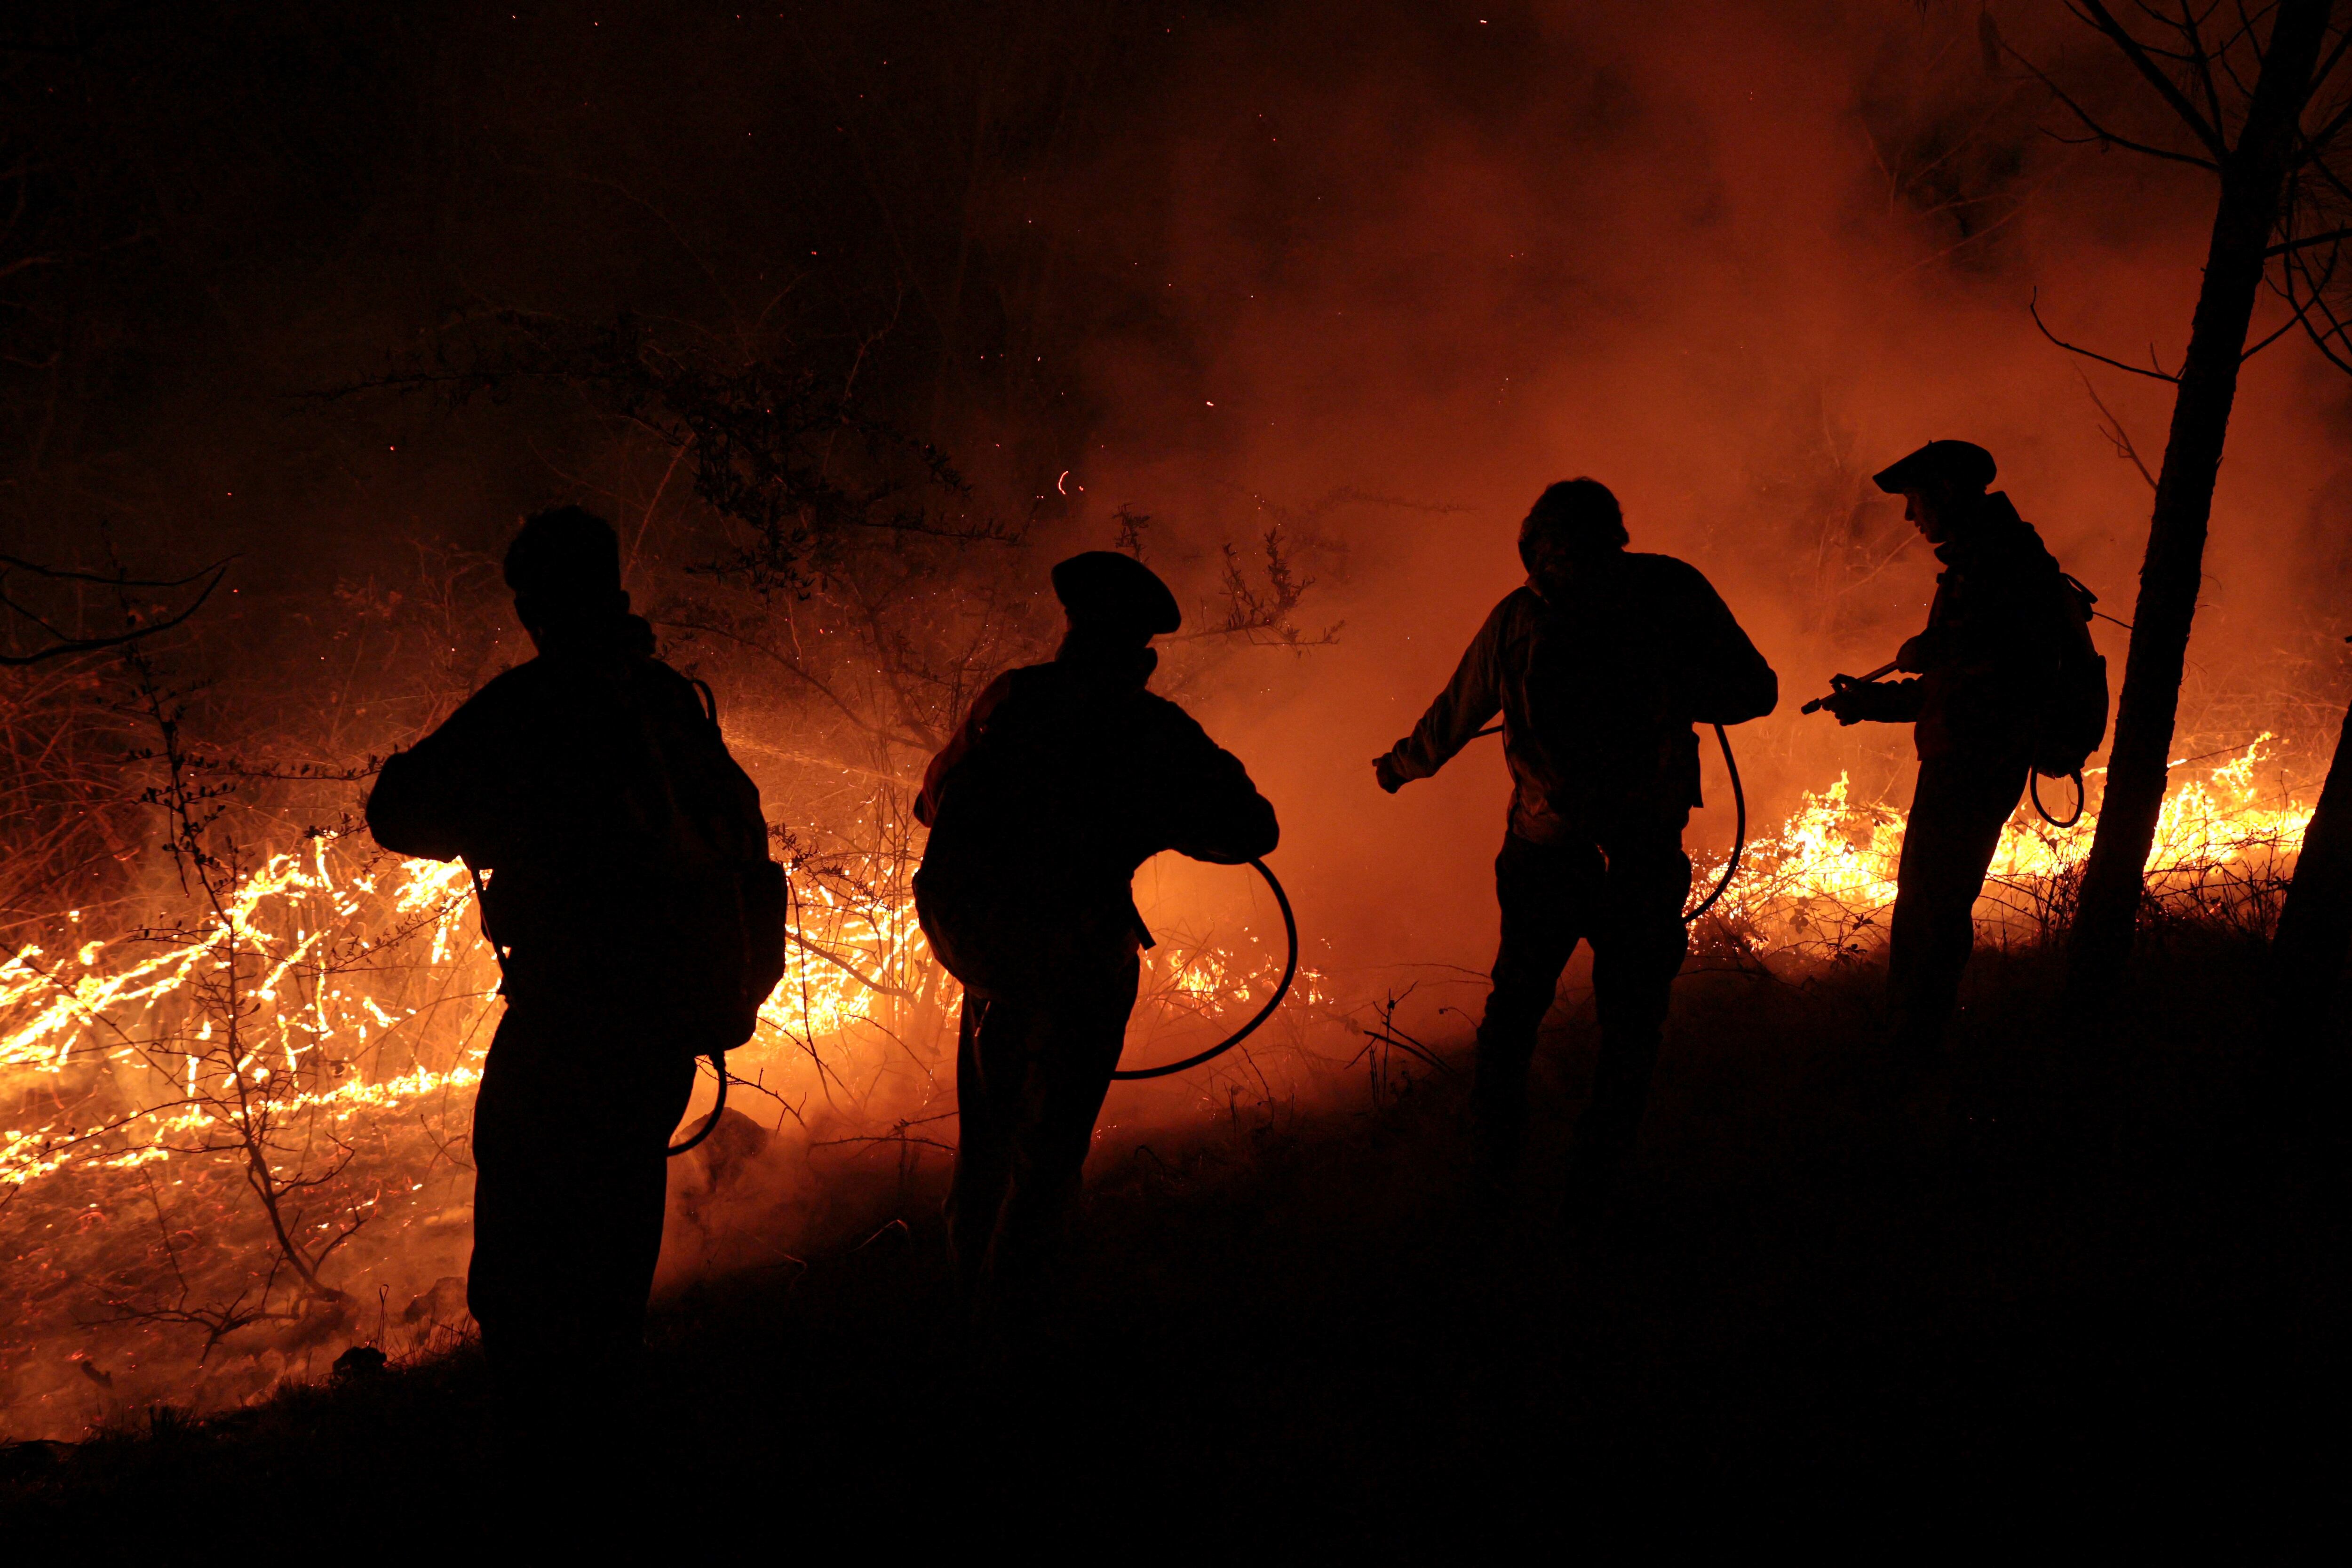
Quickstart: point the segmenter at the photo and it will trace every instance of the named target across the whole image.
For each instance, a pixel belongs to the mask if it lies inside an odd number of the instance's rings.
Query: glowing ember
[[[464,868],[394,859],[331,836],[255,864],[189,925],[94,935],[77,911],[0,965],[0,1089],[26,1123],[0,1133],[0,1210],[7,1213],[18,1298],[0,1375],[12,1426],[66,1432],[136,1394],[219,1404],[263,1395],[279,1378],[310,1375],[318,1345],[346,1342],[404,1300],[420,1335],[463,1323],[457,1282],[471,1212],[466,1129],[495,1009],[496,966],[480,939]],[[742,1107],[775,1125],[796,1124],[809,1146],[858,1145],[947,1114],[957,989],[927,952],[906,884],[903,855],[799,858],[791,868],[793,941],[786,976],[761,1011],[758,1036],[729,1058]],[[1893,900],[1904,825],[1899,810],[1853,802],[1845,778],[1805,801],[1778,835],[1752,841],[1729,893],[1698,934],[1760,961],[1798,963],[1865,952]],[[2268,737],[2176,788],[2166,802],[2149,868],[2156,907],[2262,926],[2309,818],[2309,809],[2257,784]],[[1149,954],[1136,1034],[1141,1058],[1172,1058],[1171,1027],[1194,1049],[1276,982],[1284,953],[1246,929],[1218,939],[1169,931]],[[2022,810],[2004,832],[1979,921],[2001,940],[2046,933],[2066,912],[2096,818],[2061,831]],[[1329,1011],[1327,978],[1302,968],[1290,1037]],[[146,1354],[150,1384],[100,1382],[88,1347],[103,1343],[118,1366]],[[156,1335],[201,1330],[206,1361],[195,1371],[162,1352]]]
[[[225,1108],[265,1098],[275,1118],[321,1111],[333,1125],[478,1080],[494,974],[475,925],[463,867],[377,857],[323,836],[303,852],[274,855],[240,880],[226,908],[194,928],[82,942],[67,955],[27,946],[0,965],[0,1074],[23,1103],[29,1082],[47,1079],[58,1120],[0,1134],[0,1183],[22,1185],[79,1163],[117,1169],[223,1148]],[[796,945],[742,1061],[798,1051],[821,1068],[821,1047],[869,1026],[902,1039],[926,1024],[936,1036],[956,997],[922,942],[910,898],[892,885],[803,870],[793,877]],[[1748,851],[1714,920],[1763,954],[1841,950],[1877,928],[1894,899],[1904,832],[1900,810],[1851,801],[1844,775]],[[2152,894],[2202,901],[2279,868],[2300,843],[2311,809],[2262,799],[2255,773],[2268,734],[2167,796],[2148,864]],[[1979,917],[1988,926],[2043,925],[2092,845],[2096,811],[2063,831],[2022,810],[2002,833]],[[1149,999],[1171,1013],[1216,1016],[1272,981],[1276,962],[1244,962],[1215,946],[1171,944],[1146,957]],[[233,955],[242,963],[240,1052],[222,1057],[219,996],[206,994]],[[1318,974],[1307,971],[1306,995],[1322,1000]]]
[[[492,973],[472,919],[464,868],[421,861],[392,862],[323,837],[302,853],[272,856],[241,880],[223,910],[192,929],[85,942],[63,956],[29,945],[0,965],[0,1075],[21,1093],[27,1079],[48,1080],[65,1115],[43,1126],[0,1132],[0,1182],[21,1185],[80,1162],[112,1170],[218,1148],[222,1105],[265,1092],[277,1117],[322,1110],[332,1123],[477,1080]],[[761,1012],[761,1034],[747,1057],[796,1047],[807,1057],[864,1026],[903,1036],[921,1022],[940,1028],[953,989],[931,961],[904,891],[842,875],[794,877],[796,940],[784,979]],[[1801,805],[1777,837],[1755,840],[1716,919],[1763,953],[1845,947],[1873,929],[1894,899],[1904,825],[1899,810],[1850,801],[1844,777]],[[2292,855],[2311,816],[2306,806],[2261,801],[2255,775],[2268,734],[2205,776],[2179,784],[2166,800],[2149,864],[2155,894],[2201,900]],[[1995,928],[2024,920],[2040,926],[2088,852],[2097,816],[2061,830],[2021,810],[2004,831],[1979,918]],[[1247,1003],[1274,970],[1204,944],[1171,944],[1147,957],[1151,999],[1170,1012],[1212,1016]],[[216,1050],[227,1024],[206,988],[235,956],[241,967],[240,1049],[230,1058]]]
[[[47,1080],[46,1098],[64,1113],[43,1126],[0,1131],[0,1183],[21,1186],[78,1163],[120,1171],[181,1154],[221,1152],[225,1107],[265,1100],[277,1120],[320,1112],[331,1127],[478,1080],[495,975],[475,925],[464,868],[385,858],[321,837],[303,853],[274,855],[239,881],[226,909],[194,928],[85,942],[61,956],[27,945],[0,966],[0,1078],[26,1102],[28,1080]],[[835,871],[793,876],[795,941],[784,979],[761,1011],[761,1034],[739,1057],[796,1110],[830,1071],[822,1049],[866,1028],[902,1040],[942,1032],[955,1000],[952,984],[930,959],[905,891]],[[1754,840],[1715,921],[1761,955],[1843,950],[1875,930],[1894,899],[1905,821],[1894,807],[1853,803],[1843,778],[1804,802],[1777,837]],[[2149,863],[2153,894],[2205,904],[2283,868],[2310,819],[2307,806],[2259,799],[2266,734],[2226,763],[2177,786],[2165,803]],[[2004,830],[1979,919],[1990,928],[2042,927],[2089,850],[2097,815],[2061,830],[2021,810]],[[1147,999],[1165,1014],[1213,1017],[1250,1001],[1279,971],[1275,958],[1249,962],[1209,944],[1171,942],[1147,956]],[[234,955],[240,969],[239,1049],[225,1057],[217,981]],[[795,1087],[773,1070],[795,1053],[814,1070]],[[1306,972],[1303,995],[1320,1001],[1321,975]]]

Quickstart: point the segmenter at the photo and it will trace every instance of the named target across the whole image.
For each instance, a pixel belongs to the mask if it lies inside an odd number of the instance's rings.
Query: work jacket
[[[1276,815],[1236,757],[1218,747],[1181,707],[1145,689],[1157,656],[1145,648],[1068,649],[1053,662],[1013,670],[991,684],[929,769],[915,815],[932,829],[915,886],[925,929],[943,963],[967,984],[995,992],[1047,983],[1071,964],[1097,969],[1127,962],[1149,938],[1131,900],[1131,878],[1141,862],[1166,849],[1213,863],[1237,864],[1272,852],[1279,837]]]
[[[1445,689],[1391,757],[1406,780],[1433,775],[1500,712],[1505,755],[1514,782],[1507,827],[1513,835],[1538,844],[1603,843],[1620,833],[1680,824],[1701,800],[1695,722],[1738,723],[1769,713],[1778,701],[1778,678],[1701,573],[1678,558],[1622,552],[1595,563],[1548,597],[1530,582],[1501,600],[1475,637]]]
[[[624,616],[588,631],[552,639],[540,656],[493,679],[423,742],[388,760],[367,803],[368,826],[380,844],[401,854],[466,863],[489,879],[483,914],[489,936],[503,951],[509,999],[676,1016],[698,1000],[674,994],[707,967],[708,954],[677,949],[708,938],[694,918],[715,897],[730,897],[738,872],[768,861],[758,786],[731,759],[695,684],[654,657],[652,629],[640,617]]]
[[[2057,562],[2003,493],[1989,493],[1960,535],[1934,551],[1944,566],[1925,629],[1899,650],[1897,666],[1918,679],[1891,683],[1886,717],[1916,720],[1915,744],[1921,759],[1954,754],[2025,758],[2032,747],[2037,715],[2079,619]]]

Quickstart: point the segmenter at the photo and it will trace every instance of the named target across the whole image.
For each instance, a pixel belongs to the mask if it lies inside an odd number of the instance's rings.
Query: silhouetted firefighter
[[[1135,868],[1163,849],[1224,865],[1270,854],[1279,836],[1275,813],[1235,757],[1217,747],[1180,707],[1145,689],[1158,659],[1150,639],[1178,629],[1181,611],[1163,582],[1135,559],[1097,551],[1062,561],[1051,575],[1069,626],[1053,662],[1013,670],[992,683],[929,768],[916,816],[932,830],[915,885],[921,924],[935,953],[964,984],[958,1064],[960,1142],[950,1204],[950,1236],[969,1300],[1033,1287],[1059,1237],[1138,992],[1139,947],[1152,945],[1130,896]]]
[[[1833,676],[1832,695],[1819,702],[1846,726],[1864,721],[1914,722],[1919,770],[1899,861],[1897,896],[1890,923],[1890,984],[1897,1045],[1914,1052],[1933,1051],[1943,1039],[1973,943],[1972,910],[2005,825],[2035,769],[2054,777],[2076,773],[2104,737],[2107,709],[2105,667],[2088,638],[2091,595],[2068,577],[2004,494],[1986,491],[1997,470],[1990,453],[1969,442],[1937,439],[1874,476],[1881,490],[1906,496],[1906,514],[1944,564],[1925,631],[1905,642],[1890,668],[1916,677],[1897,682]]]
[[[1478,1033],[1475,1102],[1486,1173],[1498,1183],[1515,1172],[1525,1134],[1528,1064],[1561,973],[1580,940],[1591,942],[1601,1045],[1592,1097],[1571,1142],[1571,1215],[1600,1196],[1637,1133],[1674,981],[1687,950],[1682,913],[1693,874],[1680,840],[1691,809],[1701,802],[1696,721],[1738,723],[1769,713],[1778,700],[1778,679],[1701,573],[1672,556],[1631,552],[1619,503],[1603,484],[1582,477],[1548,487],[1521,524],[1517,550],[1530,576],[1489,614],[1447,686],[1408,737],[1373,764],[1384,791],[1437,773],[1499,710],[1514,793],[1496,874],[1502,930],[1490,994]]]
[[[502,955],[506,1009],[488,1054],[474,1114],[475,1237],[467,1300],[511,1415],[525,1431],[575,1444],[593,1412],[611,1407],[634,1373],[665,1216],[665,1145],[688,1103],[697,1056],[740,1044],[782,965],[782,872],[769,858],[757,787],[730,756],[702,689],[656,658],[650,625],[628,612],[613,529],[588,511],[570,507],[530,517],[507,553],[504,574],[539,656],[491,680],[430,736],[386,763],[367,808],[378,842],[403,854],[464,861],[488,879],[481,900],[486,933]]]

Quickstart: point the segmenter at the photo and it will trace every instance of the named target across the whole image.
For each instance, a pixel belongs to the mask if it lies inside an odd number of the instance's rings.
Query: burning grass
[[[462,1300],[448,1286],[462,1270],[470,1218],[470,1100],[497,1016],[495,963],[479,936],[465,868],[385,856],[359,837],[321,834],[235,877],[188,922],[93,935],[75,910],[59,923],[68,939],[25,945],[0,968],[0,1085],[13,1123],[0,1136],[0,1221],[12,1241],[11,1316],[0,1385],[12,1433],[65,1435],[109,1411],[161,1397],[215,1407],[319,1370],[350,1342],[423,1343],[463,1322]],[[786,975],[761,1011],[757,1037],[728,1058],[739,1105],[814,1148],[906,1140],[907,1129],[950,1118],[956,987],[929,956],[913,912],[906,853],[818,854],[787,839],[793,937]],[[1281,956],[1173,937],[1154,959],[1146,1015],[1213,1024],[1272,982]]]
[[[14,1260],[0,1394],[12,1436],[60,1436],[156,1399],[218,1408],[319,1373],[349,1344],[421,1350],[463,1331],[461,1274],[470,1222],[470,1097],[495,1019],[495,966],[478,935],[464,868],[387,858],[355,837],[321,834],[241,869],[217,859],[191,886],[192,917],[101,933],[74,911],[0,966],[0,1086],[9,1121],[0,1144],[0,1218]],[[955,988],[925,950],[907,883],[914,858],[903,836],[877,828],[872,851],[821,854],[787,837],[795,936],[788,973],[762,1012],[758,1037],[729,1058],[740,1106],[807,1149],[940,1143],[950,1116]],[[1879,941],[1901,846],[1901,812],[1850,800],[1845,779],[1805,802],[1777,836],[1753,841],[1729,893],[1700,933],[1702,953],[1786,972],[1858,961]],[[2261,777],[2267,735],[2174,789],[2151,858],[2151,912],[2160,921],[2266,930],[2310,811]],[[1278,973],[1281,954],[1246,934],[1171,933],[1150,959],[1143,1023],[1211,1029],[1244,1011]],[[2063,921],[2096,818],[2062,831],[2022,811],[2005,831],[1979,920],[2001,946],[2031,946]],[[1302,1016],[1333,1024],[1352,1003],[1311,970],[1301,976]],[[1294,1026],[1301,1076],[1353,1058],[1317,1056]],[[1230,1100],[1202,1091],[1200,1106],[1223,1115]]]
[[[1851,801],[1846,774],[1824,792],[1809,793],[1779,835],[1748,842],[1739,872],[1700,934],[1701,944],[1719,944],[1749,960],[1782,963],[1852,960],[1867,954],[1884,942],[1885,918],[1895,900],[1906,817],[1899,807]],[[2281,783],[2260,776],[2274,737],[2267,731],[2223,762],[2178,782],[2165,800],[2147,862],[2147,919],[2158,923],[2189,923],[2260,933],[2273,923],[2312,810]],[[2086,806],[2079,821],[2061,828],[2022,805],[2004,827],[1977,911],[1980,940],[2006,949],[2044,942],[2066,922],[2095,831],[2098,814]]]

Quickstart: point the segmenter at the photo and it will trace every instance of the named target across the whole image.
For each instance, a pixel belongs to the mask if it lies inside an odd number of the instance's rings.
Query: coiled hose
[[[1744,791],[1726,728],[1722,723],[1712,725],[1717,740],[1729,778],[1735,800],[1736,820],[1734,842],[1721,876],[1713,890],[1695,908],[1681,917],[1684,924],[1691,924],[1709,910],[1723,896],[1736,874],[1742,855],[1747,832],[1748,819]]]
[[[1723,897],[1737,872],[1744,848],[1748,821],[1744,790],[1725,725],[1718,723],[1712,724],[1732,786],[1736,810],[1735,840],[1722,873],[1715,888],[1699,904],[1681,916],[1682,924],[1691,924],[1709,910]],[[1497,724],[1475,732],[1471,739],[1501,732],[1503,725]]]
[[[1239,1045],[1270,1018],[1285,1000],[1295,977],[1299,957],[1299,941],[1294,911],[1279,881],[1260,858],[1248,862],[1261,875],[1276,898],[1285,922],[1288,951],[1284,975],[1267,1002],[1245,1025],[1221,1042],[1191,1057],[1154,1068],[1116,1070],[1111,1076],[1117,1080],[1138,1080],[1168,1076],[1202,1065]],[[1725,725],[1712,725],[1727,771],[1735,800],[1736,820],[1734,843],[1717,883],[1703,900],[1680,918],[1685,925],[1696,921],[1721,900],[1738,871],[1747,835],[1748,813],[1743,786]],[[1472,738],[1500,732],[1500,724],[1476,732]]]
[[[2059,829],[2071,828],[2082,820],[2086,807],[2086,790],[2082,771],[2078,768],[2070,775],[2077,792],[2077,798],[2072,816],[2063,820],[2053,816],[2040,800],[2038,791],[2039,771],[2029,770],[2029,795],[2034,808],[2046,823]]]
[[[1287,956],[1282,978],[1266,1002],[1250,1020],[1221,1042],[1193,1056],[1154,1068],[1115,1070],[1110,1077],[1118,1080],[1139,1080],[1169,1076],[1204,1064],[1237,1046],[1269,1019],[1285,1000],[1295,977],[1299,959],[1299,937],[1294,911],[1279,881],[1261,858],[1252,858],[1248,863],[1263,878],[1275,897],[1284,921],[1287,943]]]

